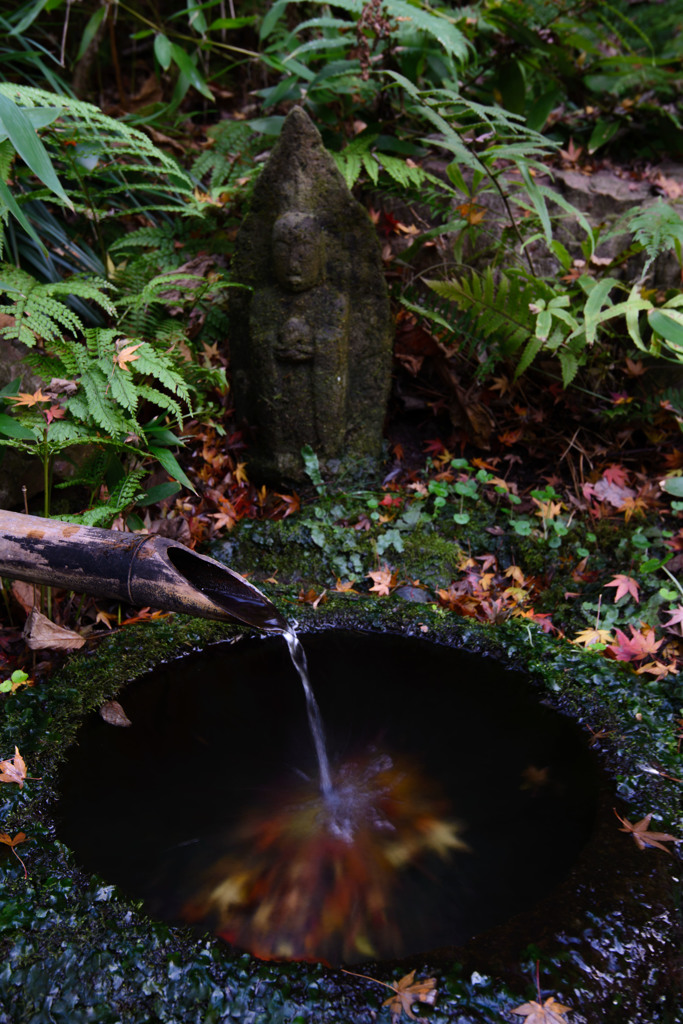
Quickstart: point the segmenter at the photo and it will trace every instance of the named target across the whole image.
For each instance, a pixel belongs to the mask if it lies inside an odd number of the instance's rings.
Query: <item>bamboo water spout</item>
[[[290,628],[287,621],[260,591],[238,574],[215,560],[192,551],[177,542],[155,535],[141,535],[90,527],[0,510],[0,576],[37,584],[64,588],[91,595],[125,601],[134,606],[150,606],[216,620],[235,621],[268,631],[285,632]]]

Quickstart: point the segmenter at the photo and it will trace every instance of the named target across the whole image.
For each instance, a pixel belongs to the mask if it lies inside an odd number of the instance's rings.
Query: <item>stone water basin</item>
[[[305,959],[367,971],[420,969],[471,972],[473,993],[488,975],[520,985],[520,973],[539,960],[546,985],[573,998],[571,1024],[587,1021],[674,1022],[671,1011],[673,923],[657,851],[638,851],[614,819],[615,785],[581,725],[555,707],[524,673],[443,639],[435,643],[416,635],[325,627],[302,635],[326,730],[334,780],[356,792],[350,841],[332,836],[320,808],[316,764],[301,688],[281,638],[242,638],[164,664],[125,687],[119,696],[133,726],[115,729],[95,715],[83,724],[62,774],[57,830],[84,868],[119,886],[156,918],[178,923],[190,921],[199,935],[214,931],[227,941],[226,956],[245,950],[265,959]]]

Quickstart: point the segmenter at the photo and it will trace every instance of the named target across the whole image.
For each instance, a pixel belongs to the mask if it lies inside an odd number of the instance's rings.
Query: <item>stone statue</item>
[[[365,209],[352,197],[312,122],[301,108],[294,108],[285,120],[282,134],[256,184],[251,208],[239,232],[233,262],[233,280],[250,289],[236,288],[231,306],[231,362],[237,415],[247,426],[250,443],[248,463],[251,476],[272,483],[298,482],[304,478],[301,448],[308,444],[317,454],[324,472],[380,455],[382,427],[389,385],[393,329],[378,242]]]

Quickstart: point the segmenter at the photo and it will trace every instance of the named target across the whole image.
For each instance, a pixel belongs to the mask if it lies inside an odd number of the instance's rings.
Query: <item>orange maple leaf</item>
[[[143,343],[141,342],[136,344],[128,345],[119,350],[114,358],[114,364],[119,366],[123,370],[128,370],[128,363],[132,362],[139,359],[139,355],[136,355],[136,350],[140,348]]]
[[[27,771],[26,766],[17,746],[15,746],[15,753],[13,757],[0,762],[0,782],[11,783],[16,783],[22,789],[27,776]]]
[[[394,989],[394,994],[384,1001],[383,1006],[388,1006],[392,1014],[392,1023],[396,1024],[404,1011],[409,1018],[415,1020],[420,1019],[412,1011],[412,1005],[416,1002],[421,1002],[433,1005],[437,996],[435,978],[428,978],[420,982],[414,981],[416,971],[412,970],[402,978],[394,985],[388,986]]]
[[[18,832],[13,839],[10,835],[0,831],[0,842],[8,846],[14,855],[23,867],[25,880],[28,876],[28,874],[26,866],[23,860],[16,851],[16,846],[23,842],[28,838],[25,832]]]
[[[392,588],[396,584],[395,576],[387,566],[383,569],[367,573],[366,576],[373,580],[373,586],[369,588],[371,592],[375,592],[382,596],[388,596]]]
[[[412,1011],[413,1004],[419,1002],[434,1005],[437,996],[436,979],[431,977],[419,982],[414,981],[416,971],[412,970],[395,983],[387,983],[371,977],[341,968],[342,972],[371,981],[391,990],[393,994],[384,1001],[383,1006],[388,1006],[392,1015],[392,1024],[397,1024],[403,1012],[412,1020],[427,1020],[423,1017],[417,1017]]]
[[[312,588],[306,591],[302,587],[297,598],[300,602],[309,604],[316,610],[321,603],[325,603],[327,600],[327,589],[325,589],[320,593],[318,593]]]
[[[671,855],[671,851],[661,843],[665,842],[681,842],[681,840],[669,834],[656,832],[648,832],[649,825],[653,815],[650,813],[634,824],[623,818],[613,809],[614,813],[623,826],[620,831],[631,834],[638,848],[642,850],[649,848],[658,848]]]
[[[463,218],[471,225],[477,225],[482,221],[486,213],[486,208],[472,202],[468,202],[458,206],[457,209]]]
[[[346,592],[353,593],[357,593],[353,586],[353,581],[343,581],[338,577],[334,589],[335,591],[344,593]]]
[[[543,521],[552,520],[557,516],[560,515],[562,510],[565,506],[561,502],[545,501],[545,502],[535,498],[531,499],[538,507],[534,514],[539,516]]]
[[[15,396],[10,396],[9,400],[14,402],[16,406],[23,406],[32,407],[38,403],[47,402],[52,402],[52,398],[43,394],[40,387],[33,393],[28,393],[20,392]]]
[[[279,507],[274,510],[274,515],[276,513],[284,519],[300,510],[300,497],[295,493],[291,495],[275,492],[275,496],[281,499],[282,503]]]
[[[665,664],[661,661],[655,660],[642,665],[636,670],[636,674],[645,674],[652,675],[658,678],[664,679],[671,674],[676,674],[678,670],[678,666],[675,662],[671,664]]]
[[[554,997],[550,997],[542,1004],[534,1000],[523,1004],[511,1010],[511,1012],[526,1018],[525,1024],[566,1024],[565,1014],[569,1012],[572,1008],[559,1003]]]
[[[622,574],[616,574],[613,578],[606,586],[616,588],[614,598],[615,604],[620,598],[630,594],[638,604],[639,602],[639,586],[636,580],[629,576]]]

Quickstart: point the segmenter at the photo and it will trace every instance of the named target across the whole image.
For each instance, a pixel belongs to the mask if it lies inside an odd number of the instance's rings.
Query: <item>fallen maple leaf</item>
[[[534,498],[532,500],[538,507],[534,514],[539,516],[543,521],[552,520],[557,516],[560,515],[562,510],[565,506],[560,502],[548,501],[544,502],[538,499]]]
[[[120,623],[122,626],[135,624],[141,622],[152,621],[165,618],[170,614],[159,609],[152,611],[150,606],[141,609],[133,616],[124,620]]]
[[[612,464],[605,469],[603,473],[604,480],[619,487],[625,487],[627,484],[629,476],[627,470],[622,466],[618,464]]]
[[[565,1014],[570,1012],[571,1008],[560,1003],[553,997],[549,997],[542,1004],[534,1000],[523,1004],[509,1011],[515,1014],[526,1017],[526,1024],[566,1024]]]
[[[471,225],[477,225],[482,221],[486,213],[486,208],[472,202],[468,202],[458,206],[457,209],[463,218]]]
[[[631,638],[627,637],[625,633],[619,629],[615,629],[616,642],[610,645],[606,650],[614,656],[615,660],[628,662],[641,659],[656,652],[663,642],[663,638],[658,641],[654,641],[654,632],[643,633],[631,625]]]
[[[642,850],[655,847],[671,855],[671,851],[661,843],[665,842],[681,842],[681,840],[669,834],[656,832],[648,832],[649,825],[653,815],[650,813],[634,824],[623,818],[613,809],[614,813],[623,826],[620,831],[631,834],[638,848]]]
[[[249,481],[246,472],[246,460],[241,462],[238,462],[233,472],[233,476],[236,483],[246,485],[250,482]]]
[[[647,372],[641,360],[634,361],[630,357],[626,357],[625,361],[626,365],[626,372],[628,376],[637,377],[642,375]]]
[[[386,567],[382,570],[372,571],[366,574],[367,578],[373,579],[373,586],[369,588],[371,592],[375,592],[382,596],[388,596],[392,588],[395,584],[395,578],[390,569]]]
[[[677,666],[675,663],[671,664],[665,664],[657,660],[642,665],[636,670],[636,674],[648,674],[662,679],[671,674],[676,674],[677,670]]]
[[[25,880],[28,878],[28,874],[26,866],[23,860],[16,851],[16,846],[23,842],[28,838],[25,832],[21,832],[17,833],[14,838],[10,837],[8,833],[0,832],[0,843],[8,845],[14,855],[19,861],[23,867]]]
[[[15,754],[11,758],[0,761],[0,782],[11,783],[17,783],[21,789],[24,783],[27,779],[27,771],[26,766],[17,746],[15,746]],[[41,781],[38,779],[31,779],[31,781]]]
[[[343,581],[338,577],[334,589],[336,592],[345,593],[357,593],[353,586],[353,581]]]
[[[437,995],[436,978],[428,978],[420,982],[414,982],[416,970],[411,971],[395,983],[387,983],[371,977],[341,968],[343,972],[351,975],[369,980],[391,990],[393,994],[384,1001],[383,1006],[388,1006],[392,1015],[392,1024],[397,1024],[403,1011],[411,1020],[427,1020],[423,1017],[418,1018],[412,1011],[413,1003],[420,1002],[434,1005]]]
[[[40,387],[33,393],[28,393],[20,392],[15,396],[9,396],[8,400],[14,402],[16,407],[23,406],[32,407],[38,403],[47,402],[51,402],[52,398],[43,394]]]
[[[319,605],[319,604],[327,602],[327,588],[318,594],[313,587],[306,591],[302,588],[300,591],[297,599],[303,603],[310,604],[316,611]]]
[[[589,647],[598,644],[604,645],[609,644],[614,640],[609,630],[594,628],[586,628],[578,633],[570,642],[576,644],[581,644],[586,647]]]
[[[433,1005],[437,996],[435,978],[428,978],[421,982],[414,981],[416,971],[413,970],[400,979],[397,984],[388,986],[395,989],[395,994],[384,1001],[383,1006],[388,1006],[392,1014],[392,1023],[396,1024],[403,1011],[410,1019],[418,1019],[412,1011],[413,1002],[422,1002]]]
[[[512,578],[517,583],[519,587],[523,587],[525,583],[524,573],[520,567],[515,565],[511,565],[504,571],[503,575],[507,578]]]
[[[636,497],[636,492],[631,488],[616,483],[613,478],[611,481],[606,474],[594,484],[587,482],[582,485],[583,496],[588,499],[594,497],[601,502],[606,502],[618,509],[622,508],[627,499]],[[612,473],[612,478],[616,475]]]
[[[680,633],[683,634],[683,605],[679,605],[676,609],[669,611],[670,618],[665,624],[666,630],[671,630],[676,625],[678,625]]]
[[[620,598],[630,594],[638,604],[639,602],[639,587],[637,581],[631,577],[623,574],[616,574],[613,578],[606,586],[616,588],[614,598],[615,604]]]
[[[275,496],[281,499],[282,504],[274,511],[284,519],[300,510],[300,497],[295,493],[291,495],[275,492]]]
[[[139,355],[135,354],[137,349],[141,348],[142,342],[135,344],[126,346],[119,350],[114,358],[114,364],[119,366],[120,369],[124,370],[128,370],[128,363],[132,362],[139,359]]]

